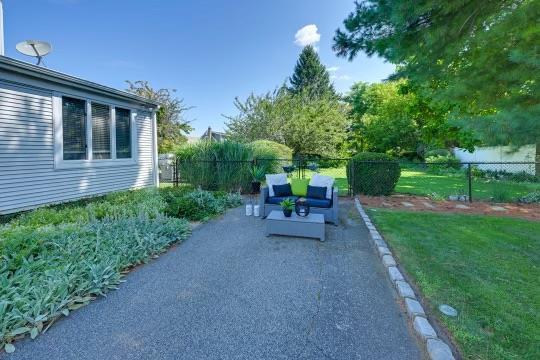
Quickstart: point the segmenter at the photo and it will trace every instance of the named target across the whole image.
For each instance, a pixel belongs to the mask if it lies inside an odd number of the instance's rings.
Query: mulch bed
[[[540,204],[503,203],[495,203],[478,201],[473,203],[456,201],[435,201],[427,197],[407,195],[401,195],[381,196],[377,197],[361,195],[359,199],[363,206],[371,207],[416,211],[448,212],[453,213],[478,214],[489,215],[516,217],[540,221]]]

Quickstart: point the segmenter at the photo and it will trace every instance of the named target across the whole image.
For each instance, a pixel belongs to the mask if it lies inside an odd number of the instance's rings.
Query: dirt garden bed
[[[362,204],[367,207],[371,207],[417,211],[445,212],[478,214],[517,217],[540,221],[540,205],[536,204],[504,203],[481,202],[481,201],[469,203],[470,202],[448,201],[435,201],[427,197],[407,195],[398,195],[374,197],[361,195],[359,198]]]

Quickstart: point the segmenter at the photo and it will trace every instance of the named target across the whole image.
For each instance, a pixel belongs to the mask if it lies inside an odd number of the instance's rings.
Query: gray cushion
[[[299,198],[296,196],[287,196],[283,197],[275,196],[273,197],[269,197],[266,199],[266,203],[271,204],[275,204],[279,205],[280,203],[281,202],[287,198],[292,199],[290,200],[295,201]]]

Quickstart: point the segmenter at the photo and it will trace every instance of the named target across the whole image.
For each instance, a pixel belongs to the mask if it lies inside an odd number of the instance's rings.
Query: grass
[[[333,177],[335,180],[335,186],[337,186],[338,190],[340,196],[344,196],[348,195],[348,183],[346,173],[346,167],[339,167],[337,168],[323,168],[319,170],[319,174]],[[306,178],[311,178],[313,172],[306,170]]]
[[[463,194],[467,194],[468,190],[468,184],[466,175],[462,172],[443,174],[435,174],[419,169],[403,168],[398,182],[395,191],[397,193],[427,196],[435,196],[446,199],[449,195]],[[513,201],[534,191],[540,191],[540,183],[520,182],[516,182],[504,180],[493,180],[473,179],[472,187],[473,191],[473,200],[489,200],[493,198],[496,201]],[[334,177],[341,196],[347,195],[348,191],[348,185],[345,166],[337,168],[322,168],[318,173]],[[311,172],[306,170],[306,177],[311,177]]]
[[[461,194],[467,194],[468,190],[468,181],[466,175],[460,172],[455,174],[445,174],[439,175],[416,169],[402,169],[401,176],[395,190],[398,193],[429,196],[435,193],[440,196],[446,198],[450,195]],[[534,191],[540,189],[540,183],[516,182],[500,180],[491,180],[473,179],[472,186],[472,195],[473,199],[489,200],[493,197],[505,200],[514,200]]]
[[[422,213],[376,209],[370,209],[370,214],[394,251],[400,263],[419,288],[435,315],[450,330],[465,359],[540,359],[540,354],[540,266],[540,222],[527,221],[519,219],[451,214]],[[448,304],[460,311],[457,318],[446,317],[436,310],[440,304]]]

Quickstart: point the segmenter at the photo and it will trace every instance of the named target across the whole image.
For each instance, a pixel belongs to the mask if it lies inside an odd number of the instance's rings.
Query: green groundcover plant
[[[56,320],[85,305],[94,298],[116,288],[120,284],[123,273],[132,267],[145,262],[163,252],[172,244],[186,239],[190,233],[190,223],[183,216],[191,220],[205,220],[241,203],[240,194],[215,193],[187,188],[169,189],[151,189],[121,192],[94,199],[53,207],[47,207],[28,212],[14,218],[0,228],[0,347],[9,352],[15,351],[14,340],[28,335],[33,338],[45,331]],[[190,215],[191,204],[185,205],[185,199],[194,200],[198,213]]]

